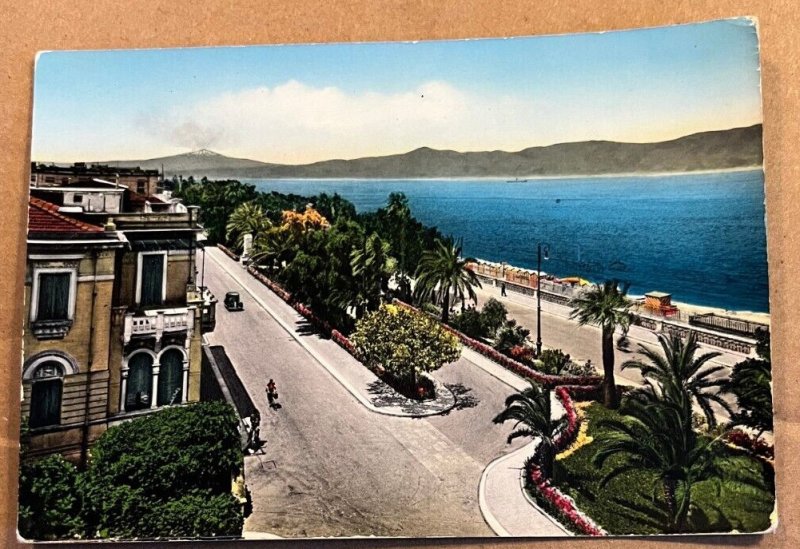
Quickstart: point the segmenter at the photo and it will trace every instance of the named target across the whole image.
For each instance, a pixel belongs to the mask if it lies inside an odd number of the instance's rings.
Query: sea
[[[541,270],[560,277],[578,276],[597,282],[612,278],[628,282],[631,296],[653,291],[671,292],[674,301],[738,311],[769,312],[763,171],[757,170],[641,176],[637,175],[530,179],[328,179],[242,180],[254,184],[258,190],[306,195],[339,193],[361,211],[373,211],[385,205],[390,192],[405,192],[413,215],[423,223],[463,241],[464,255],[531,269],[537,268],[537,245],[541,243],[549,250]]]

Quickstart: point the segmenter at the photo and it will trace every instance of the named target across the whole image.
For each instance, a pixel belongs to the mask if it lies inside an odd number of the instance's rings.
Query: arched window
[[[182,399],[183,371],[183,367],[184,355],[177,349],[167,349],[161,356],[158,383],[158,400],[157,402],[158,406],[172,404],[181,403]]]
[[[32,380],[30,404],[29,427],[36,428],[60,424],[60,420],[63,384],[64,369],[59,362],[52,360],[42,362],[38,365],[31,376]]]
[[[132,411],[151,407],[151,402],[153,357],[147,353],[139,352],[131,357],[128,362],[128,375],[126,391],[126,398],[125,407],[126,411]]]

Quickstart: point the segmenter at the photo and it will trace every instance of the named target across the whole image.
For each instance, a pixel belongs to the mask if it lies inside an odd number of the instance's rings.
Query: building
[[[137,167],[117,167],[100,164],[89,164],[82,162],[77,162],[70,166],[63,166],[31,162],[30,186],[34,188],[62,186],[69,184],[82,184],[89,187],[98,180],[115,183],[141,195],[155,195],[161,190],[161,173],[157,170],[144,170]]]
[[[107,182],[93,185],[82,183],[31,189],[26,277],[22,417],[29,425],[28,457],[59,452],[74,460],[85,459],[88,446],[111,424],[167,406],[200,400],[201,334],[214,328],[215,299],[197,284],[196,255],[202,247],[202,228],[197,222],[197,208],[184,208]]]

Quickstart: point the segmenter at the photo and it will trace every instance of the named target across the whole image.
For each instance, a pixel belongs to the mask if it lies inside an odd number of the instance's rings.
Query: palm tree
[[[630,309],[631,303],[627,296],[628,284],[620,286],[618,280],[609,280],[600,286],[595,286],[571,301],[572,311],[570,318],[577,319],[580,325],[594,324],[600,326],[602,331],[602,353],[604,373],[603,390],[604,405],[608,408],[617,408],[619,404],[614,375],[614,351],[613,338],[616,328],[621,327],[625,332],[630,325],[631,319]]]
[[[684,530],[691,505],[691,494],[692,486],[719,474],[714,459],[714,448],[719,439],[710,439],[697,436],[691,425],[691,406],[689,398],[680,398],[679,394],[660,399],[655,393],[649,393],[649,397],[627,399],[624,410],[627,416],[621,420],[603,420],[597,423],[596,440],[601,449],[593,456],[592,464],[600,470],[613,456],[623,456],[601,480],[601,486],[605,486],[613,479],[628,472],[648,469],[656,471],[661,485],[667,513],[665,528],[668,532],[680,532]]]
[[[475,285],[480,288],[481,284],[476,274],[466,266],[472,259],[460,257],[462,252],[462,246],[453,244],[451,240],[444,241],[437,239],[434,245],[434,249],[424,252],[416,272],[416,285],[415,292],[419,300],[430,298],[442,305],[442,322],[447,323],[449,319],[451,292],[458,298],[467,296],[474,300],[478,300],[474,289]]]
[[[267,265],[272,269],[279,267],[285,262],[289,263],[298,249],[290,232],[280,227],[273,227],[256,235],[253,241],[253,248],[251,254],[251,263],[259,265]]]
[[[551,413],[551,402],[550,391],[531,381],[531,386],[523,391],[510,395],[505,401],[505,409],[493,419],[493,423],[500,424],[510,420],[516,421],[513,432],[508,436],[508,443],[519,437],[540,438],[540,445],[537,449],[537,454],[541,460],[540,466],[546,478],[550,478],[552,474],[553,463],[556,451],[555,438],[567,425],[567,420],[564,416],[554,420]]]
[[[670,386],[683,390],[702,410],[709,427],[715,427],[717,422],[711,403],[716,403],[730,414],[734,413],[729,404],[722,399],[718,393],[726,384],[725,380],[714,380],[710,377],[726,368],[721,365],[703,368],[709,361],[721,355],[721,352],[709,352],[696,357],[699,347],[696,334],[691,331],[686,339],[675,333],[668,335],[658,333],[658,339],[661,346],[662,353],[640,344],[640,351],[648,361],[636,359],[624,362],[621,369],[638,369],[643,377],[656,382],[663,388]],[[707,391],[715,388],[716,392]]]
[[[350,253],[351,266],[355,284],[353,288],[356,293],[348,298],[352,302],[348,304],[356,307],[356,317],[362,316],[365,310],[376,310],[380,303],[382,294],[387,288],[388,280],[396,269],[396,261],[389,255],[390,249],[389,243],[382,240],[377,234],[373,233],[365,239],[363,247],[355,249]]]
[[[271,227],[271,223],[261,206],[253,202],[246,202],[237,206],[229,218],[226,227],[226,238],[230,241],[235,240],[235,246],[240,249],[243,245],[243,239],[246,234],[251,234],[254,239]]]

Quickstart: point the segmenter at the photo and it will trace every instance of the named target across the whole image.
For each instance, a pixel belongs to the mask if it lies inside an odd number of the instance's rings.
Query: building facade
[[[34,188],[63,186],[70,184],[82,184],[90,187],[97,179],[117,184],[141,195],[153,195],[159,192],[161,185],[161,173],[157,170],[144,170],[137,167],[118,167],[100,164],[89,164],[82,162],[75,163],[71,166],[63,166],[31,162],[30,186]]]
[[[203,240],[195,209],[177,209],[164,202],[160,212],[151,210],[148,200],[136,200],[132,190],[106,185],[85,188],[96,200],[74,201],[74,187],[31,189],[25,293],[24,360],[22,372],[22,418],[28,426],[27,456],[32,458],[58,452],[73,460],[85,460],[89,445],[112,424],[168,406],[197,401],[200,397],[202,332],[213,329],[215,300],[205,289],[197,286],[196,254]]]

